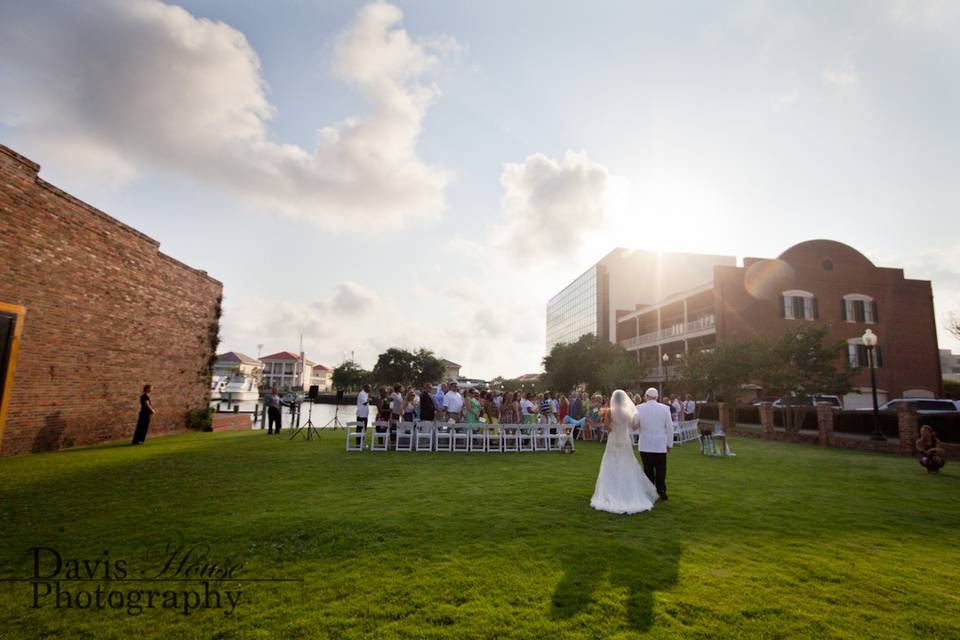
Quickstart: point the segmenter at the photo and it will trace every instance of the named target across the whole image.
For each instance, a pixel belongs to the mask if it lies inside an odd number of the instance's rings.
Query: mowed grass
[[[115,445],[0,460],[0,577],[25,577],[32,571],[29,547],[55,547],[65,558],[126,560],[132,569],[156,570],[164,561],[165,545],[210,545],[210,557],[244,562],[240,577],[223,585],[244,592],[233,614],[214,609],[184,613],[156,608],[135,616],[120,610],[34,609],[29,583],[0,583],[0,638],[421,638],[595,638],[644,636],[654,638],[849,638],[960,637],[960,464],[949,464],[939,476],[925,476],[914,459],[740,439],[734,440],[735,459],[702,458],[693,442],[669,455],[669,500],[645,515],[615,516],[588,507],[604,445],[582,442],[574,455],[536,454],[345,453],[342,432],[325,433],[319,444],[249,433],[184,434],[151,439],[142,447]],[[301,583],[254,582],[250,578],[303,578]],[[148,588],[142,584],[114,583],[110,588]]]

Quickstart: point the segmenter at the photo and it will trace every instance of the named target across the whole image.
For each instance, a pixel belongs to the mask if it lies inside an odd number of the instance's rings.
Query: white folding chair
[[[507,424],[509,425],[500,425],[500,429],[503,449],[504,452],[515,452],[519,450],[519,425]]]
[[[355,421],[346,422],[346,451],[360,451],[364,450],[366,431],[365,426],[362,431],[355,431],[359,423]]]
[[[481,452],[485,451],[486,439],[486,425],[483,423],[471,423],[469,426],[469,447],[470,451],[476,451]]]
[[[500,424],[487,424],[484,430],[485,438],[485,452],[502,452],[503,450],[502,428]]]
[[[568,430],[558,423],[554,423],[547,426],[547,443],[549,451],[556,451],[561,449],[564,438],[564,431]],[[566,425],[571,433],[572,433],[572,425]]]
[[[374,424],[374,431],[372,436],[372,440],[370,448],[371,451],[388,451],[390,439],[389,428],[389,422],[385,421],[376,421]]]
[[[539,424],[533,431],[533,451],[549,451],[549,439],[548,435],[549,427],[547,424]]]
[[[470,448],[470,425],[465,423],[459,423],[452,425],[451,429],[453,434],[452,451],[469,452]]]
[[[534,441],[535,439],[535,433],[539,426],[532,424],[524,424],[518,426],[518,451],[523,452],[531,452],[535,451]]]
[[[449,452],[453,450],[453,433],[452,426],[448,423],[444,422],[442,423],[434,423],[434,428],[435,432],[434,439],[436,451]]]
[[[411,422],[398,422],[396,428],[396,451],[413,451],[413,446],[415,427],[415,423]]]
[[[426,421],[417,423],[415,439],[415,451],[432,451],[434,443],[434,423],[430,421]]]

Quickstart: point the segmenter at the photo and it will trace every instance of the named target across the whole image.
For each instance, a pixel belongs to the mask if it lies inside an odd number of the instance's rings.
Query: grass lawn
[[[645,515],[613,516],[588,507],[604,445],[582,443],[574,455],[534,454],[345,453],[342,433],[326,433],[319,444],[269,437],[259,431],[154,437],[141,447],[112,445],[0,460],[0,577],[29,577],[33,569],[30,547],[54,547],[65,559],[126,561],[129,579],[159,572],[169,545],[210,545],[210,560],[243,562],[243,568],[220,589],[242,591],[240,603],[229,616],[221,609],[182,611],[154,608],[132,616],[121,610],[54,609],[49,597],[32,609],[32,585],[21,582],[0,583],[0,638],[348,638],[352,637],[591,638],[648,636],[654,638],[793,637],[960,638],[960,464],[948,464],[940,476],[926,476],[914,459],[740,439],[732,441],[736,459],[703,458],[692,443],[670,453],[668,483],[671,499]],[[63,582],[64,589],[191,589],[199,583],[107,583]],[[302,582],[260,583],[256,578],[302,578]]]

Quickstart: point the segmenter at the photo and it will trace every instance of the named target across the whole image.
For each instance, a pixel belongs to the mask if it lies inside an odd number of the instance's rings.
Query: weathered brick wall
[[[206,406],[209,389],[208,363],[216,346],[211,340],[218,332],[221,283],[159,252],[159,243],[37,178],[39,166],[0,144],[0,302],[25,306],[26,315],[0,453],[7,455],[54,449],[64,446],[130,437],[136,422],[139,396],[143,383],[153,384],[152,400],[158,411],[151,424],[151,434],[185,429],[186,410]]]

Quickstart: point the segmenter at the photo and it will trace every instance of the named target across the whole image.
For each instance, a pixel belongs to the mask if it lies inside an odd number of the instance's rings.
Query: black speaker
[[[317,400],[319,396],[319,389],[318,385],[311,385],[309,388],[308,397],[312,400]]]
[[[341,388],[336,391],[336,400],[337,404],[338,404],[342,403],[344,396],[344,392]]]

